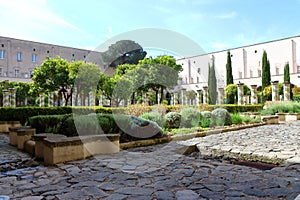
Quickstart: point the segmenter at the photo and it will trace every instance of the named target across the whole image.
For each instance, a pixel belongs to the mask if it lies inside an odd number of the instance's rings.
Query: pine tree
[[[232,67],[231,58],[230,51],[227,52],[227,57],[226,72],[226,85],[232,84],[235,82],[233,82]]]
[[[212,66],[209,65],[208,68],[209,66],[209,74],[208,81],[209,97],[209,103],[214,105],[215,103],[216,105],[217,95],[217,84],[215,72],[214,59],[212,62]]]
[[[284,82],[290,82],[290,78],[289,67],[289,63],[286,63],[285,67],[284,68]]]
[[[231,55],[229,50],[227,53],[227,57],[226,72],[226,86],[227,86],[234,83],[233,79],[232,70]],[[227,103],[230,104],[234,104],[234,98],[233,96],[229,96],[227,100]]]

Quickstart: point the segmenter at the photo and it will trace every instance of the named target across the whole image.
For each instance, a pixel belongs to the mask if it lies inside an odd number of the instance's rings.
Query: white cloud
[[[38,41],[51,42],[56,42],[62,39],[67,40],[74,40],[79,37],[92,39],[92,36],[84,31],[78,27],[72,24],[57,14],[51,11],[47,5],[47,0],[25,0],[27,1],[19,0],[0,0],[0,11],[1,24],[0,35],[5,36]]]
[[[226,49],[227,45],[228,44],[222,43],[214,43],[213,42],[212,47],[215,51],[222,50]]]
[[[215,16],[215,18],[222,19],[232,19],[236,17],[237,15],[237,13],[233,11],[234,12],[226,13]]]

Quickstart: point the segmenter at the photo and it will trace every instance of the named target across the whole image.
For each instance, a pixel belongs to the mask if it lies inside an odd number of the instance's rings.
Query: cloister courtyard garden
[[[225,88],[217,88],[214,60],[208,65],[207,85],[197,91],[189,90],[179,85],[179,72],[183,70],[172,56],[145,57],[146,53],[137,44],[131,41],[132,45],[138,46],[138,50],[128,52],[115,59],[114,44],[103,55],[104,66],[101,70],[96,64],[79,61],[68,62],[60,57],[53,58],[47,57],[41,65],[34,69],[31,83],[3,81],[0,84],[0,156],[0,199],[152,199],[300,199],[300,117],[299,88],[289,80],[289,64],[286,64],[284,79],[280,81],[271,81],[270,68],[266,51],[262,56],[262,83],[258,85],[234,84],[229,53],[226,69],[227,73]]]

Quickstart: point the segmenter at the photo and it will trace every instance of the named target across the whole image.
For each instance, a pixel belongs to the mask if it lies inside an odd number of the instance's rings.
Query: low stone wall
[[[19,121],[0,121],[0,133],[9,133],[9,128],[12,127],[17,127],[21,126],[21,125]]]
[[[279,122],[279,117],[275,115],[271,115],[273,116],[263,116],[261,117],[262,121],[266,123],[267,124],[278,124]]]
[[[79,137],[60,137],[46,138],[43,140],[44,146],[43,152],[45,164],[50,165],[70,161],[82,159],[86,158],[93,155],[102,154],[118,153],[120,148],[119,147],[119,134],[106,134],[104,135],[89,136]]]

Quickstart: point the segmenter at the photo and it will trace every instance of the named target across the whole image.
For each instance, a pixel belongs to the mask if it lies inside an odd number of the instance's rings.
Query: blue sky
[[[198,43],[206,52],[210,52],[248,45],[292,36],[300,35],[300,0],[275,1],[271,0],[154,0],[150,1],[142,0],[28,0],[0,0],[0,15],[1,23],[0,35],[10,37],[87,49],[93,49],[108,39],[122,33],[142,28],[160,28],[172,30],[184,35]]]

